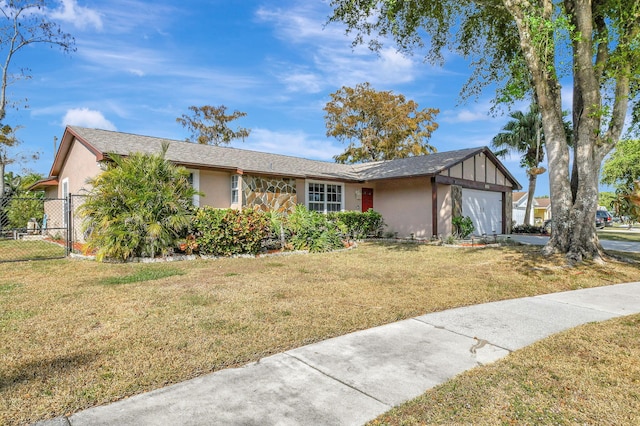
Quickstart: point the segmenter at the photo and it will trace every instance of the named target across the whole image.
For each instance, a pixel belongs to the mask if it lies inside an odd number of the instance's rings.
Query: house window
[[[343,185],[318,182],[309,182],[307,189],[307,206],[309,210],[325,213],[330,212],[340,212],[343,208]]]
[[[189,173],[189,175],[188,180],[194,190],[199,191],[199,170],[186,169]],[[200,196],[196,194],[196,195],[193,196],[193,205],[199,208],[199,204]]]
[[[231,178],[231,204],[236,204],[238,203],[239,195],[239,176],[237,175],[232,175]]]

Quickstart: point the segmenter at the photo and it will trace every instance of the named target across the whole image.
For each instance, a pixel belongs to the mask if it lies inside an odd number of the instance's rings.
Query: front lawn
[[[449,308],[525,296],[640,280],[639,266],[611,261],[604,265],[587,264],[565,269],[563,257],[548,259],[539,257],[539,247],[511,247],[476,249],[458,249],[423,245],[366,243],[351,251],[254,259],[244,258],[156,264],[107,264],[74,259],[0,264],[0,399],[0,424],[22,424],[70,413],[225,368],[236,366],[279,352],[354,331]]]
[[[65,256],[65,246],[49,241],[43,240],[3,240],[0,240],[0,262],[24,260],[49,259],[54,258],[61,258]]]
[[[640,232],[636,231],[632,231],[625,228],[618,228],[614,231],[609,228],[605,228],[597,231],[598,238],[602,240],[624,241],[627,242],[640,242]]]

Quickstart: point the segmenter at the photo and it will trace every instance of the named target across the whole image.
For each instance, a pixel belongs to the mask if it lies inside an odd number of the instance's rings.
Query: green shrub
[[[269,234],[269,218],[267,214],[259,210],[247,209],[240,210],[230,209],[216,209],[208,207],[198,209],[193,225],[196,236],[196,240],[200,254],[206,254],[218,256],[229,256],[239,254],[256,254],[260,251],[262,242]]]
[[[10,228],[26,228],[29,221],[33,218],[41,225],[44,215],[44,206],[43,193],[37,193],[35,196],[28,192],[16,197],[11,198],[8,205],[5,209]]]
[[[308,250],[311,252],[324,252],[343,247],[341,235],[346,234],[346,227],[337,221],[331,220],[325,215],[314,211],[310,211],[303,205],[297,205],[293,213],[289,215],[287,222],[287,228],[288,232],[291,236],[289,241],[295,250]]]
[[[377,237],[381,235],[384,226],[384,222],[381,214],[369,208],[367,212],[348,211],[331,213],[328,216],[330,220],[336,220],[344,224],[348,236],[354,239],[362,239],[370,236]]]
[[[543,233],[545,232],[543,228],[543,227],[525,224],[521,224],[513,227],[512,230],[513,233],[517,233],[536,234]]]
[[[454,230],[454,234],[459,238],[463,239],[468,237],[475,229],[472,221],[470,217],[455,216],[452,220]]]
[[[196,192],[188,181],[189,173],[185,168],[174,165],[163,158],[169,145],[164,145],[162,153],[154,155],[135,153],[127,157],[112,156],[113,162],[107,164],[107,169],[96,177],[89,180],[92,189],[78,211],[84,219],[83,227],[88,236],[87,241],[87,250],[96,249],[96,259],[110,258],[124,260],[133,257],[152,257],[170,254],[181,239],[187,235],[194,211],[192,200]]]

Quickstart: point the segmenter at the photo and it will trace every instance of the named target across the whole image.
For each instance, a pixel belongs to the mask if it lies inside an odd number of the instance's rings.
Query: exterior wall
[[[462,164],[457,164],[446,171],[442,172],[443,175],[452,177],[457,178],[461,178],[463,177],[462,168]]]
[[[242,175],[242,202],[243,206],[256,208],[265,211],[292,212],[298,200],[297,193],[297,180],[290,178],[278,178]]]
[[[475,157],[465,160],[462,165],[463,169],[463,178],[469,180],[476,180],[477,174],[476,168],[476,164],[475,159],[476,161],[477,157],[476,155]]]
[[[92,188],[85,182],[90,178],[97,176],[102,171],[96,160],[96,156],[81,144],[74,140],[68,153],[66,160],[61,169],[58,179],[59,183],[57,187],[51,187],[46,189],[46,197],[55,199],[64,198],[70,193],[74,195],[82,195]],[[64,235],[64,230],[67,225],[66,213],[61,200],[51,200],[45,203],[45,212],[47,215],[47,234],[56,236],[60,234]],[[81,221],[74,211],[74,228],[73,232],[78,240],[83,240],[78,236],[81,235]],[[68,194],[63,194],[63,181],[68,181]],[[72,209],[77,209],[79,199],[74,197]]]
[[[374,210],[382,214],[388,231],[398,233],[398,237],[410,237],[412,233],[416,239],[429,239],[432,235],[431,184],[429,178],[409,178],[377,182],[373,185],[362,185],[374,188]]]
[[[45,188],[45,198],[58,198],[58,190],[59,192],[58,186],[50,186]]]
[[[92,187],[86,184],[87,179],[97,176],[101,171],[101,169],[96,161],[96,156],[81,144],[74,140],[68,154],[65,162],[58,177],[59,184],[56,197],[62,198],[69,194],[62,194],[62,182],[67,178],[69,183],[69,192],[73,194],[81,194]]]
[[[497,169],[494,163],[489,161],[486,164],[486,182],[489,183],[495,184],[496,183],[497,175]]]
[[[200,170],[199,177],[199,191],[204,194],[200,198],[200,206],[208,206],[216,208],[229,208],[231,205],[231,173],[225,172],[220,172],[204,170]]]
[[[344,209],[348,211],[361,211],[362,205],[361,191],[362,187],[369,187],[361,184],[345,184],[344,205]],[[374,211],[376,207],[375,199],[376,194],[374,189]]]
[[[534,208],[534,213],[535,221],[536,225],[540,225],[546,220],[550,219],[551,214],[551,210],[545,207],[543,208]]]
[[[487,156],[481,153],[460,163],[455,165],[439,174],[443,176],[474,181],[478,182],[508,186],[512,186],[506,177]]]
[[[459,188],[452,185],[438,185],[437,195],[438,201],[438,235],[435,237],[447,236],[452,233],[452,219],[455,215],[455,211],[454,209],[455,205],[454,201],[455,193],[454,188]],[[461,192],[459,189],[458,192],[461,198]]]

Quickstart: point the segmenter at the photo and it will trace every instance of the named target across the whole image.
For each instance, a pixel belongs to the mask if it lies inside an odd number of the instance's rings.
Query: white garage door
[[[484,234],[490,235],[494,233],[500,234],[502,231],[502,193],[462,188],[462,214],[471,218],[475,227],[474,234],[480,236]]]

